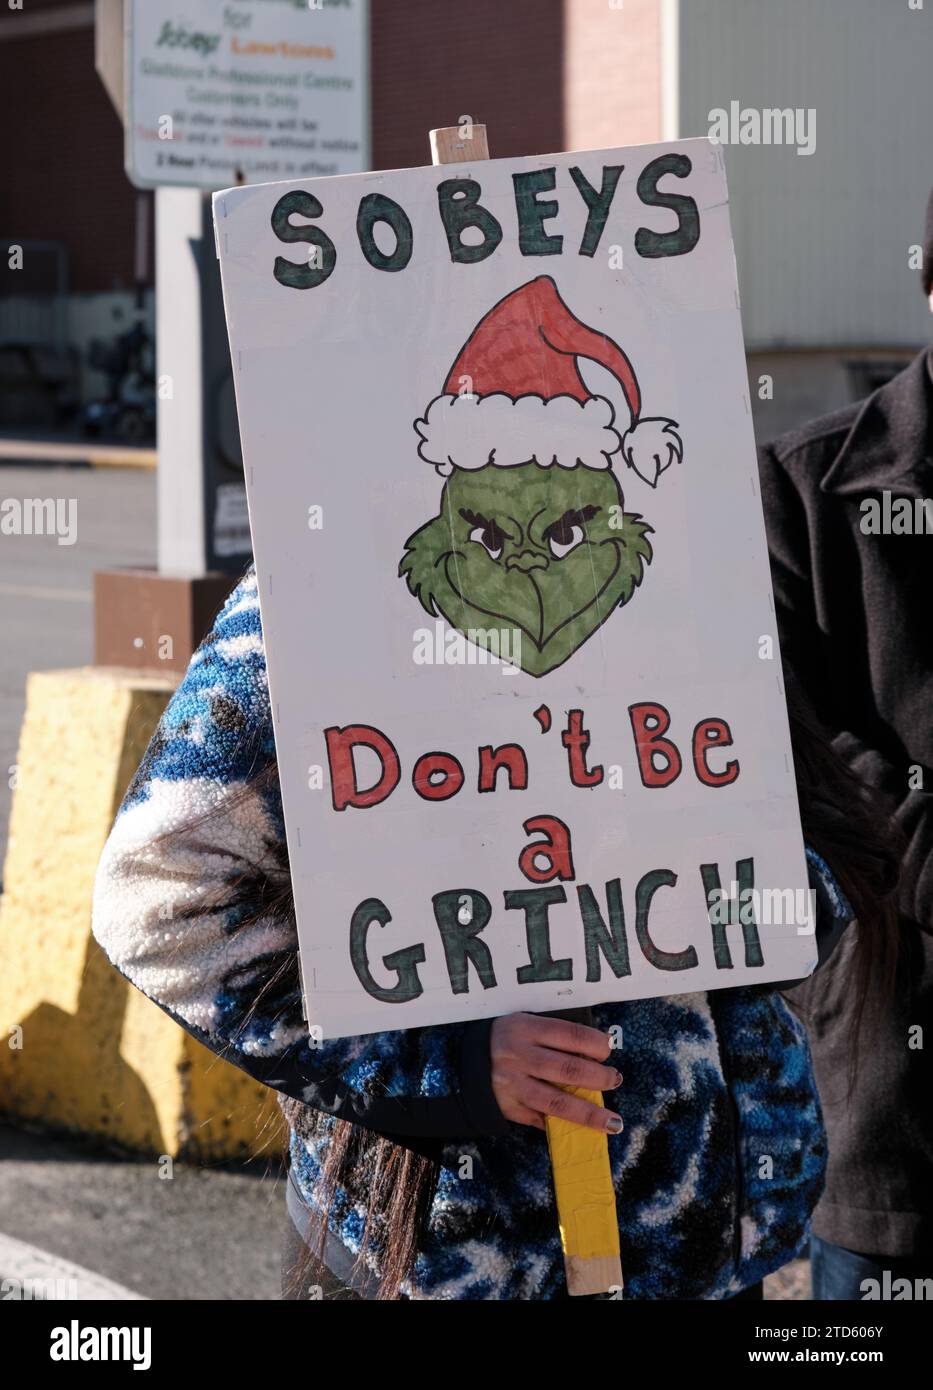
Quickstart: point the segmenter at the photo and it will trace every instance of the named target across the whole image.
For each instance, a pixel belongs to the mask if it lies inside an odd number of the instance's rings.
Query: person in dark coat
[[[782,654],[837,748],[855,772],[879,791],[879,809],[889,803],[902,836],[897,962],[886,1004],[869,1028],[853,1027],[853,940],[844,941],[826,969],[789,993],[790,1002],[807,1023],[829,1140],[828,1182],[814,1216],[811,1252],[815,1299],[917,1298],[915,1279],[933,1278],[933,620],[933,347],[927,347],[895,378],[867,399],[783,436],[760,451],[760,471]],[[922,286],[933,307],[933,194],[927,212]]]

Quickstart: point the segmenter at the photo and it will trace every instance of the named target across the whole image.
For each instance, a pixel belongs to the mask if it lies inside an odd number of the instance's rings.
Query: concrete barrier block
[[[91,935],[91,904],[96,867],[117,808],[178,678],[105,667],[31,674],[17,760],[0,916],[0,1107],[8,1116],[97,1136],[140,1151],[221,1159],[281,1148],[283,1132],[272,1093],[197,1043],[113,969]]]

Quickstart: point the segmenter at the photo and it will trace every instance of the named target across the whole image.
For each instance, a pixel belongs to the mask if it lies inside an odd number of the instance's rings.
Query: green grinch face
[[[624,514],[621,489],[613,472],[578,465],[570,469],[529,463],[514,467],[490,465],[472,471],[455,468],[444,486],[439,515],[410,537],[398,571],[429,613],[441,616],[476,644],[506,655],[530,675],[541,676],[559,666],[631,597],[653,555],[647,535],[652,529],[636,515]]]

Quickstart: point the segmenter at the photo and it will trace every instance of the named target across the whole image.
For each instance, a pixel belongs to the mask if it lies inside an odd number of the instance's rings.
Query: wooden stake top
[[[475,124],[465,121],[459,126],[441,128],[430,131],[430,144],[433,164],[470,163],[489,158],[486,128],[485,124]]]

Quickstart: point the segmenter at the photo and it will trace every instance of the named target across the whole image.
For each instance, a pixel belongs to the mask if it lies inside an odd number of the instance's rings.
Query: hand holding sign
[[[623,1080],[615,1068],[603,1064],[612,1051],[609,1039],[602,1031],[566,1020],[531,1014],[517,1014],[495,1019],[491,1029],[492,1087],[501,1111],[511,1121],[545,1130],[545,1117],[551,1116],[609,1133],[618,1133],[623,1126],[619,1117],[603,1108],[569,1094],[564,1088],[570,1086],[596,1092],[614,1090]]]

